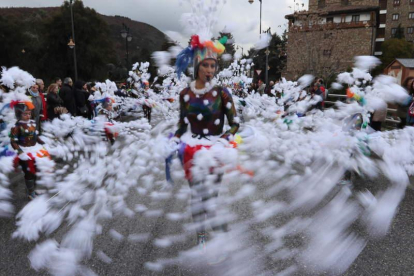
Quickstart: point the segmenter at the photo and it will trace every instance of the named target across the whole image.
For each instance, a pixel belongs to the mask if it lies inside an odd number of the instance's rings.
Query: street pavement
[[[184,261],[179,261],[162,268],[158,272],[153,270],[158,268],[156,264],[148,265],[162,259],[171,259],[177,256],[180,252],[188,250],[196,245],[195,235],[184,233],[182,225],[191,222],[191,216],[185,216],[179,220],[168,219],[171,214],[187,214],[188,200],[188,184],[184,181],[176,182],[172,195],[155,197],[148,194],[139,194],[136,190],[131,191],[126,201],[129,208],[140,211],[133,217],[118,216],[104,222],[102,234],[97,237],[94,242],[94,251],[91,258],[83,263],[98,275],[140,275],[144,276],[159,275],[217,275],[217,269],[201,272]],[[370,240],[364,250],[344,275],[348,276],[379,275],[414,275],[414,264],[411,259],[414,254],[414,248],[411,244],[414,233],[414,192],[413,188],[408,188],[389,232],[386,237],[378,240]],[[2,246],[0,248],[0,276],[17,275],[21,276],[38,275],[49,275],[45,272],[37,272],[30,268],[30,264],[27,256],[34,247],[35,243],[12,239],[11,235],[16,228],[16,218],[0,218],[0,237]],[[257,191],[253,196],[248,198],[244,201],[231,206],[232,211],[240,218],[246,220],[252,217],[249,205],[253,202],[262,198],[268,187],[261,183],[255,183]],[[12,173],[11,178],[11,186],[14,196],[13,202],[17,213],[27,202],[24,191],[24,183],[22,173]],[[249,239],[243,240],[252,251],[259,250],[269,241],[256,234],[266,226],[279,223],[277,216],[264,225],[247,228]],[[261,274],[254,273],[250,275],[276,275],[276,271],[280,271],[281,267],[289,267],[289,261],[277,263],[269,259],[260,260],[251,259],[250,267],[264,265],[268,272]],[[383,177],[373,180],[356,179],[357,184],[374,192],[384,189],[387,180]],[[68,230],[68,226],[64,225],[52,236],[59,242],[64,233]],[[293,275],[312,275],[313,271],[302,268]],[[238,190],[238,183],[231,183],[229,187],[229,193]],[[295,248],[297,241],[286,241],[288,247]],[[168,246],[165,241],[165,237],[177,241]],[[242,267],[247,264],[234,264]],[[58,162],[57,167],[65,165]],[[230,228],[239,226],[230,224]],[[163,175],[157,177],[162,180]]]

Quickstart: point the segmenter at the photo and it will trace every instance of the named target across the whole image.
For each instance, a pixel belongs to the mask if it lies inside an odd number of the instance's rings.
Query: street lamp
[[[126,64],[127,72],[129,69],[129,57],[128,42],[131,42],[133,37],[132,36],[130,33],[130,28],[128,27],[123,23],[122,24],[123,28],[120,33],[121,33],[121,37],[125,39],[126,45]]]
[[[78,79],[77,66],[76,50],[75,43],[76,39],[75,41],[74,21],[73,16],[73,0],[70,0],[70,9],[71,15],[72,33],[72,37],[69,42],[68,45],[72,50],[73,48],[74,64],[75,76],[75,80],[77,80]]]
[[[266,87],[268,84],[268,69],[269,71],[268,59],[270,52],[268,48],[267,48],[265,52],[266,56],[266,68],[265,73]]]
[[[260,28],[259,33],[261,36],[262,30],[262,0],[259,0],[260,4]],[[248,0],[249,3],[252,4],[254,3],[254,0]]]
[[[268,56],[270,52],[269,51],[267,46],[266,53],[266,66],[265,70],[266,74],[266,87],[268,84]],[[262,34],[262,0],[259,0],[260,4],[260,37]],[[249,3],[252,4],[254,3],[254,0],[248,0]],[[270,31],[270,27],[268,30],[263,33],[269,33]]]
[[[241,47],[242,53],[242,58],[243,56],[243,52],[244,50],[242,46],[236,46],[236,49],[240,49]],[[252,1],[254,0],[249,0]]]

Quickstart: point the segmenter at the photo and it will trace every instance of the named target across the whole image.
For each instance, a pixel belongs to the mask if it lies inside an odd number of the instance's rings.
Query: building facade
[[[384,36],[385,40],[394,37],[399,26],[407,41],[414,42],[414,0],[381,0],[382,7],[380,13],[385,15],[385,23],[380,27],[384,27]]]
[[[327,79],[334,74],[351,68],[354,62],[354,57],[361,55],[372,55],[376,52],[380,13],[379,0],[309,0],[309,11],[298,12],[286,16],[289,22],[287,53],[287,68],[283,75],[290,79],[296,79],[304,74],[311,74]]]

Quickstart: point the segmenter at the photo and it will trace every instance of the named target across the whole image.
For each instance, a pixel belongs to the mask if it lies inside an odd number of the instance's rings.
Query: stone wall
[[[346,6],[345,4],[346,2],[348,6],[354,5],[371,6],[378,6],[379,4],[379,0],[347,0],[349,1],[342,0],[321,0],[324,1],[325,3],[325,7],[340,6]],[[320,10],[318,7],[318,4],[320,0],[309,0],[309,11],[313,11]],[[401,0],[402,2],[408,0]]]
[[[284,77],[291,79],[296,79],[304,74],[312,74],[316,76],[326,77],[330,74],[344,71],[353,66],[354,60],[354,56],[365,55],[373,55],[373,42],[375,35],[375,27],[361,27],[359,28],[348,28],[328,30],[310,31],[303,31],[289,32],[288,37],[287,55],[288,53],[287,68]]]
[[[402,28],[404,28],[404,34],[407,41],[414,42],[414,30],[412,34],[408,34],[407,31],[408,27],[414,27],[414,19],[409,19],[409,13],[414,11],[414,5],[410,5],[409,0],[401,0],[399,6],[394,6],[394,0],[388,0],[387,5],[386,30],[385,28],[385,40],[392,38],[392,29],[397,28],[400,23]],[[399,20],[393,20],[393,14],[399,14]]]

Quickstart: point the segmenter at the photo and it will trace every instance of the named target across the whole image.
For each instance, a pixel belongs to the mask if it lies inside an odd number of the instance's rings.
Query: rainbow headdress
[[[225,50],[224,44],[228,43],[227,42],[228,38],[225,36],[218,40],[214,42],[210,40],[205,42],[201,43],[198,35],[192,35],[190,46],[186,48],[177,56],[176,63],[176,67],[178,78],[187,68],[192,61],[195,69],[201,61],[207,59],[213,59],[217,60],[218,55],[221,55]]]

